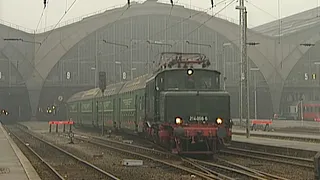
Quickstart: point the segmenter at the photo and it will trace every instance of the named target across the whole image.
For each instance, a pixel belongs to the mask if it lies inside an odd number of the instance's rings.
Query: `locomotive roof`
[[[104,93],[104,96],[111,96],[119,93],[119,92],[125,84],[125,82],[119,82],[121,83],[112,84],[107,86]]]
[[[147,80],[153,75],[147,74],[144,75],[136,78],[131,81],[126,82],[122,89],[120,90],[119,94],[128,92],[144,88],[146,87],[146,84]]]

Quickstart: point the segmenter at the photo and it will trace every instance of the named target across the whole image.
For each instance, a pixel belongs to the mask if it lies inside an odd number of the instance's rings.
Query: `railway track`
[[[209,175],[203,172],[199,171],[180,165],[179,162],[181,158],[172,154],[159,151],[134,145],[123,143],[111,140],[102,139],[97,137],[84,135],[85,134],[76,134],[75,136],[75,140],[84,141],[91,144],[116,151],[133,156],[145,159],[154,162],[162,164],[162,165],[182,171],[187,172],[203,179],[209,180],[216,179],[220,180],[220,179],[213,175]]]
[[[284,180],[288,180],[288,179],[278,176],[267,173],[249,168],[244,166],[240,165],[218,158],[217,161],[219,163],[214,163],[206,161],[203,161],[195,159],[190,159],[188,158],[183,160],[187,163],[188,163],[196,168],[201,169],[209,174],[213,174],[226,180],[243,179],[247,179],[266,180],[273,179]],[[226,173],[230,174],[229,176],[225,176]]]
[[[93,179],[114,180],[120,179],[109,173],[70,153],[56,146],[55,145],[40,138],[36,135],[24,129],[14,126],[10,126],[6,128],[10,133],[16,139],[25,145],[30,151],[35,156],[47,167],[46,169],[50,171],[49,173],[53,177],[41,177],[41,178],[50,180],[54,179],[65,180],[65,179],[72,180],[89,180]]]
[[[269,161],[284,164],[295,166],[299,167],[306,168],[313,170],[314,167],[313,162],[314,164],[313,159],[309,158],[305,158],[295,157],[277,154],[264,152],[251,150],[237,148],[233,147],[229,147],[228,149],[224,150],[221,151],[221,153],[229,155],[233,155],[238,156],[250,158],[257,159],[265,161]]]
[[[228,160],[219,158],[218,160],[214,161],[214,163],[206,161],[200,161],[196,159],[189,159],[183,158],[167,152],[164,152],[163,149],[158,148],[150,143],[145,147],[146,143],[138,138],[129,144],[122,142],[123,138],[119,137],[102,138],[97,136],[96,134],[90,134],[76,131],[75,138],[78,141],[84,141],[91,144],[95,145],[99,148],[111,149],[116,152],[126,154],[132,157],[133,156],[148,160],[148,162],[153,162],[153,159],[159,160],[159,158],[166,163],[160,166],[164,169],[169,168],[170,172],[174,168],[179,170],[184,174],[183,172],[188,172],[188,174],[194,175],[203,179],[233,179],[237,178],[246,179],[286,179],[277,175],[280,175],[288,178],[285,173],[279,171],[279,170],[278,167],[273,167],[273,165],[269,166],[261,171],[257,170],[256,166],[252,167],[253,164],[248,163],[235,162],[232,158]],[[245,162],[248,160],[254,158],[242,158],[241,156],[242,161]],[[173,167],[167,164],[173,164],[180,167]],[[132,136],[128,136],[127,139],[132,139]],[[278,170],[275,170],[276,174],[274,173],[273,168],[278,169]],[[265,162],[267,161],[262,159],[261,163]],[[160,162],[156,161],[156,164],[161,164]],[[94,148],[96,146],[91,146]]]
[[[177,156],[173,154],[161,151],[130,144],[123,143],[121,142],[88,135],[86,134],[80,133],[75,136],[76,140],[85,141],[89,143],[112,149],[118,151],[147,159],[161,163],[168,166],[171,166],[177,169],[191,173],[201,178],[208,179],[229,180],[237,178],[244,179],[255,179],[260,180],[275,179],[286,180],[286,179],[278,176],[259,171],[224,160],[219,159],[219,163],[215,163],[203,161]],[[179,165],[170,164],[171,160],[177,161],[181,161],[183,163]],[[159,156],[163,158],[162,160],[159,160]]]

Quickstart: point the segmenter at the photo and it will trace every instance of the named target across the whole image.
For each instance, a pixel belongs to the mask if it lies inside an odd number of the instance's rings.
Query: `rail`
[[[120,179],[111,174],[105,171],[86,161],[72,154],[49,142],[48,142],[34,134],[35,133],[30,132],[24,128],[21,128],[21,126],[16,126],[16,128],[20,130],[18,131],[28,135],[33,139],[35,139],[51,147],[61,153],[69,157],[77,162],[79,162],[79,164],[81,164],[91,169],[96,173],[98,172],[108,178],[116,180],[118,180]],[[51,169],[56,173],[59,178],[62,177],[63,180],[65,179],[60,173],[51,166],[50,165],[50,169]],[[50,164],[47,162],[38,154],[37,156],[41,158],[46,164]],[[12,131],[9,132],[13,134],[17,137],[19,136]],[[43,146],[40,148],[44,148]],[[69,167],[65,167],[66,169]],[[31,147],[28,148],[32,149]],[[22,141],[23,143],[23,140]]]
[[[237,169],[214,163],[202,161],[195,159],[186,158],[182,157],[160,150],[156,150],[144,147],[138,145],[128,144],[121,142],[113,140],[103,138],[89,135],[84,133],[78,133],[77,131],[75,138],[78,138],[78,140],[85,141],[104,147],[111,148],[115,150],[123,152],[127,154],[133,154],[142,157],[147,158],[151,158],[147,154],[149,153],[163,156],[167,158],[179,158],[185,165],[182,169],[186,168],[185,170],[191,173],[191,172],[187,170],[198,168],[197,169],[198,171],[192,173],[196,175],[200,177],[205,177],[212,178],[220,180],[220,179],[229,180],[233,179],[230,174],[236,175],[236,177],[240,176],[246,178],[265,180],[269,177],[282,180],[287,180],[285,178],[264,172],[245,167],[238,164],[233,163],[233,166],[238,168]],[[123,146],[127,146],[132,150],[128,152]],[[144,154],[142,155],[132,151],[143,152]],[[219,169],[216,171],[212,170],[212,168]],[[200,176],[197,174],[195,173],[200,173]],[[133,150],[137,148],[139,150]],[[180,167],[174,167],[178,169]],[[164,165],[166,162],[164,160]],[[209,168],[205,166],[210,166]],[[220,172],[223,171],[224,173]]]
[[[190,173],[197,176],[207,180],[216,179],[217,179],[217,177],[212,175],[209,175],[203,172],[199,171],[186,167],[168,162],[167,161],[158,159],[146,154],[146,152],[153,153],[158,153],[164,155],[173,157],[174,155],[171,156],[169,153],[165,153],[160,151],[156,151],[152,149],[141,147],[139,146],[122,143],[116,141],[112,141],[91,136],[83,137],[82,135],[80,136],[75,136],[75,139],[95,145],[105,148],[109,149],[126,154],[130,154],[130,155],[150,160],[178,170]],[[135,148],[130,148],[130,150],[126,150],[124,146],[130,147],[134,147]],[[113,143],[111,144],[106,144],[106,142]],[[143,153],[137,153],[142,150]],[[123,145],[120,148],[119,145]],[[136,150],[133,149],[136,148]]]
[[[22,139],[13,132],[10,132],[13,137],[18,140],[19,144],[21,144],[25,147],[34,155],[41,161],[39,162],[42,162],[54,175],[55,176],[59,179],[61,180],[65,180],[65,178],[58,173],[49,163],[45,160],[36,152],[29,146],[24,143]]]
[[[212,163],[195,159],[191,159],[187,158],[182,160],[194,167],[202,170],[207,172],[209,174],[216,175],[214,176],[220,177],[223,179],[229,180],[233,180],[235,178],[227,176],[220,172],[222,172],[223,171],[228,173],[229,174],[235,174],[232,176],[235,176],[240,179],[248,179],[267,180],[266,178],[260,176],[255,174],[250,171],[246,171],[228,167],[214,163]],[[215,171],[210,168],[218,169],[218,171]],[[205,167],[208,166],[212,168]]]
[[[256,159],[284,164],[295,166],[312,169],[314,168],[313,164],[313,160],[309,158],[305,158],[295,157],[277,154],[263,152],[251,150],[242,149],[238,148],[230,147],[228,149],[220,151],[223,152],[221,153],[232,155],[241,156]]]

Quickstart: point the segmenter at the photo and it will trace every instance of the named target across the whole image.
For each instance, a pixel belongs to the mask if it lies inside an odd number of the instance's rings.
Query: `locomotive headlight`
[[[188,69],[187,72],[188,75],[192,75],[194,72],[192,69]]]
[[[221,118],[217,118],[216,121],[217,124],[222,124],[223,120]]]
[[[175,118],[175,123],[178,124],[182,124],[183,121],[182,118],[178,117]]]

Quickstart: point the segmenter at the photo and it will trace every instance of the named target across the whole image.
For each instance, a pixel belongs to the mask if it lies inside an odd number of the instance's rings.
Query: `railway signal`
[[[99,71],[99,88],[100,88],[103,93],[106,88],[106,72],[101,71],[100,73]]]

